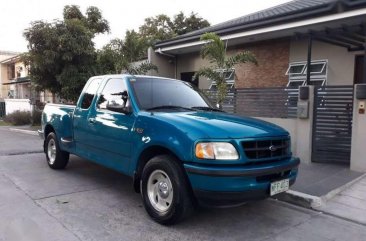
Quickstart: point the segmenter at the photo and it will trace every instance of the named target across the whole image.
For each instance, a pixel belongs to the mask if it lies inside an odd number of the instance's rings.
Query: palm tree
[[[208,60],[211,66],[207,67],[204,67],[197,71],[193,78],[195,79],[196,77],[203,76],[215,82],[217,86],[217,102],[220,108],[222,107],[222,104],[227,94],[227,86],[225,78],[225,72],[229,71],[238,64],[249,63],[253,63],[257,65],[256,59],[252,53],[248,51],[241,52],[229,57],[226,56],[226,47],[224,41],[221,40],[219,36],[214,33],[206,33],[201,36],[200,40],[205,42],[201,50],[201,57]]]

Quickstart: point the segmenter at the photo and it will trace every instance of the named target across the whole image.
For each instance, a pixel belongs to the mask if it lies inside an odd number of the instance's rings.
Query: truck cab
[[[287,190],[295,181],[298,171],[299,159],[291,155],[291,139],[288,132],[273,124],[252,118],[228,114],[215,107],[201,91],[189,83],[178,80],[149,76],[117,75],[91,77],[84,87],[76,106],[47,104],[42,115],[42,129],[39,133],[44,140],[44,148],[48,165],[54,169],[62,169],[66,167],[69,159],[69,154],[74,154],[132,177],[135,191],[140,192],[145,209],[152,219],[162,224],[172,224],[189,215],[196,204],[208,206],[235,206],[250,201],[266,198]]]

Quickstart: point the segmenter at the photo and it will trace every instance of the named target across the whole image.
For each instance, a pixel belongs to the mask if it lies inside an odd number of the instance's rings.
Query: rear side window
[[[81,108],[84,109],[88,109],[90,106],[93,100],[97,90],[101,82],[101,79],[99,78],[97,79],[93,79],[88,86],[84,92],[83,97],[81,104]]]

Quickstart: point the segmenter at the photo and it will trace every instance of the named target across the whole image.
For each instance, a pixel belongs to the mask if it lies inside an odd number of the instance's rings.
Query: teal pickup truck
[[[110,168],[132,177],[135,191],[141,193],[144,206],[151,218],[162,224],[173,224],[189,214],[196,204],[211,206],[230,206],[239,205],[249,201],[262,199],[287,190],[295,181],[298,172],[299,158],[292,157],[289,133],[276,125],[252,118],[235,116],[224,112],[214,107],[203,93],[189,83],[173,79],[147,76],[119,75],[93,76],[85,85],[76,106],[66,105],[47,104],[42,114],[42,129],[38,132],[44,140],[44,149],[48,165],[53,169],[64,169],[68,163],[70,153]]]

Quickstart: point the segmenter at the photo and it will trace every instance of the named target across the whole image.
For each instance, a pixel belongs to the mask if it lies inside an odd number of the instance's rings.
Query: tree
[[[127,30],[125,36],[124,44],[123,45],[122,49],[124,56],[127,61],[131,63],[132,62],[141,60],[145,59],[147,54],[147,50],[149,46],[145,38],[144,38],[138,33],[133,30]]]
[[[141,37],[145,39],[150,46],[159,41],[167,40],[172,38],[192,31],[201,29],[210,26],[209,22],[201,17],[197,16],[197,14],[192,12],[189,16],[185,16],[183,12],[181,12],[173,17],[172,21],[169,16],[162,14],[158,15],[154,17],[150,17],[145,19],[145,23],[139,28],[139,33]]]
[[[158,70],[156,66],[148,62],[142,62],[137,65],[136,62],[142,60],[146,58],[147,48],[147,44],[145,40],[137,33],[133,29],[132,31],[126,30],[125,40],[119,39],[114,39],[112,40],[100,50],[98,52],[98,56],[97,60],[99,67],[99,71],[102,73],[111,73],[118,74],[123,72],[133,74],[146,74],[148,71],[153,70],[157,71]]]
[[[174,16],[173,25],[173,30],[176,35],[180,35],[197,30],[210,26],[209,22],[201,17],[197,16],[197,13],[191,12],[191,14],[187,18],[182,11],[180,13]]]
[[[154,17],[150,17],[145,19],[145,23],[139,28],[139,32],[143,38],[145,38],[150,45],[152,45],[157,41],[161,41],[169,39],[175,36],[175,34],[173,28],[173,24],[169,16],[168,16],[164,14],[161,14]]]
[[[30,66],[30,76],[37,90],[49,90],[54,94],[58,94],[63,98],[70,100],[76,100],[87,79],[92,76],[97,72],[96,65],[96,53],[92,39],[97,34],[108,32],[109,28],[108,22],[103,18],[101,13],[97,7],[89,7],[84,16],[80,11],[79,7],[74,5],[66,5],[63,11],[63,20],[58,20],[51,22],[40,21],[32,22],[30,28],[25,30],[24,36],[28,42],[28,51],[23,57],[24,62]]]
[[[148,73],[149,71],[153,70],[157,72],[158,72],[158,70],[157,66],[147,61],[146,61],[139,63],[135,64],[131,63],[127,63],[124,67],[123,71],[122,72],[134,75],[144,75]]]
[[[221,40],[219,36],[214,33],[206,33],[201,36],[200,40],[206,42],[201,49],[201,57],[208,60],[211,66],[202,68],[193,76],[193,80],[194,79],[200,76],[203,76],[211,80],[216,82],[217,88],[217,101],[221,109],[224,100],[227,94],[227,86],[225,78],[225,71],[231,70],[235,66],[239,64],[247,63],[251,63],[258,64],[254,56],[251,52],[247,51],[240,52],[232,56],[227,57],[226,52],[226,48],[225,43]]]
[[[97,56],[98,72],[101,74],[116,74],[121,73],[125,61],[123,55],[123,40],[117,38],[112,40],[100,50],[97,51]]]

